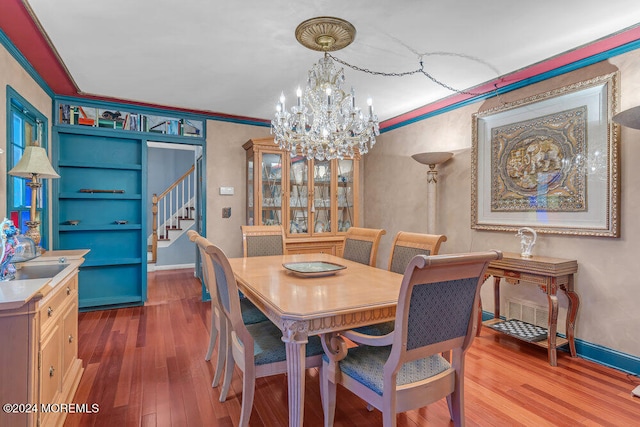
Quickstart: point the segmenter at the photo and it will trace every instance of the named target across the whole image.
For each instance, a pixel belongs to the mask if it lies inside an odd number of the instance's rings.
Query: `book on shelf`
[[[178,120],[170,120],[168,121],[167,122],[167,133],[171,135],[180,135],[180,124]]]
[[[64,104],[60,106],[60,123],[65,124],[71,124],[71,106],[67,104]]]
[[[122,129],[126,130],[130,130],[130,114],[128,113],[126,113],[122,126]]]

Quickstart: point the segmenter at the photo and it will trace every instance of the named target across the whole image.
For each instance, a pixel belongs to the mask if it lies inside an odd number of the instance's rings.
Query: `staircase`
[[[195,169],[193,165],[189,170],[159,195],[154,194],[152,198],[153,232],[148,238],[148,253],[147,258],[149,263],[156,263],[157,255],[159,249],[168,247],[195,224],[195,216],[196,210],[195,203],[196,199],[195,194],[196,190],[195,181]]]

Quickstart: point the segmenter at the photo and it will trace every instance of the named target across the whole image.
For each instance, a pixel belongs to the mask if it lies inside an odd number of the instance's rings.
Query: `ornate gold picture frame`
[[[619,94],[619,77],[617,72],[584,81],[477,113],[473,115],[471,228],[481,230],[514,231],[522,227],[530,227],[541,233],[614,237],[619,237],[619,127],[610,120],[617,111]]]

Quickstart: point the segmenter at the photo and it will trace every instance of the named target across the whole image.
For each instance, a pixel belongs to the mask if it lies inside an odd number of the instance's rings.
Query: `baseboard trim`
[[[152,267],[150,266],[148,267],[148,271],[172,270],[179,269],[184,269],[195,268],[195,262],[190,264],[168,265],[156,265]]]
[[[576,354],[580,357],[620,371],[634,375],[640,374],[640,357],[635,356],[602,346],[584,341],[583,340],[575,338]],[[482,311],[482,321],[493,319],[494,317],[493,313]],[[558,347],[558,350],[568,352],[568,344],[562,347]],[[558,334],[564,338],[567,336]]]

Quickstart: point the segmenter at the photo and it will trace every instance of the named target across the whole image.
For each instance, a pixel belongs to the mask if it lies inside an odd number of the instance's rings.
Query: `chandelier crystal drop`
[[[288,111],[286,108],[285,97],[282,93],[276,108],[275,118],[271,121],[271,129],[275,142],[282,149],[288,151],[292,157],[303,155],[309,159],[326,160],[358,156],[366,153],[375,143],[375,137],[379,135],[379,121],[374,113],[371,99],[368,100],[368,107],[365,113],[357,106],[353,87],[348,94],[342,88],[345,78],[343,68],[338,68],[326,52],[332,49],[333,42],[326,43],[327,37],[314,37],[315,42],[320,40],[324,43],[321,48],[326,53],[309,72],[307,87],[303,91],[298,87],[296,104]],[[336,35],[332,35],[328,40],[334,40]]]

